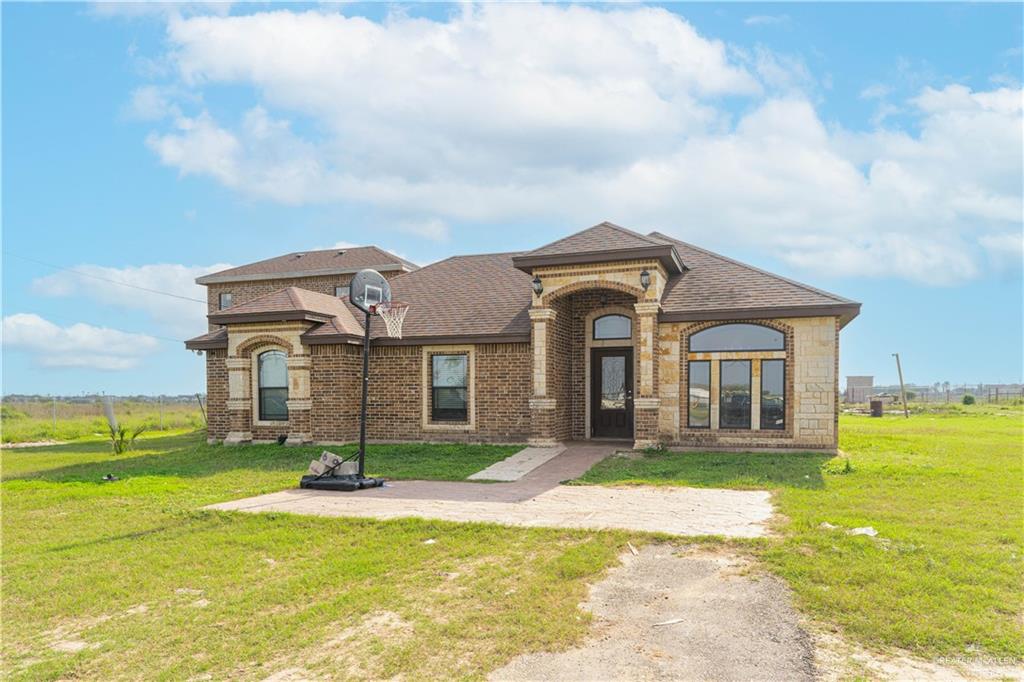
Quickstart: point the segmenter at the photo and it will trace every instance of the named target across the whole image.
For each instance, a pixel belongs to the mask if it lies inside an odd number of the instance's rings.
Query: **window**
[[[467,396],[468,356],[464,354],[457,355],[431,355],[432,379],[432,421],[468,421]]]
[[[232,307],[232,293],[219,293],[219,309],[222,310]]]
[[[690,361],[688,372],[689,391],[688,426],[695,428],[710,428],[710,396],[711,380],[710,373],[711,365],[710,361]]]
[[[631,320],[628,316],[615,314],[601,316],[595,319],[593,325],[593,339],[598,340],[621,339],[631,339]]]
[[[286,359],[285,352],[272,350],[259,354],[258,359],[259,420],[264,421],[286,421],[288,417],[287,401],[288,397],[288,381]]]
[[[343,286],[335,286],[335,296],[340,298],[344,298],[349,296],[350,292],[350,287],[347,285]]]
[[[751,429],[751,360],[722,360],[720,364],[720,417],[719,424],[720,428],[743,429]]]
[[[754,324],[737,323],[720,325],[703,330],[692,335],[689,340],[689,352],[740,351],[759,351],[784,350],[785,342],[783,333],[771,328]]]
[[[785,406],[784,401],[785,369],[783,360],[762,360],[761,365],[761,394],[760,429],[783,429],[785,424]]]

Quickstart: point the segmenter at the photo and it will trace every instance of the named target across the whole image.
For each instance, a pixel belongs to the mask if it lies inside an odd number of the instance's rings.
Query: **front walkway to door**
[[[486,522],[530,527],[613,528],[683,535],[720,535],[734,537],[756,537],[768,534],[767,523],[773,512],[769,492],[686,488],[566,486],[559,483],[579,476],[596,463],[614,452],[612,444],[588,443],[569,443],[563,452],[515,482],[493,484],[461,482],[421,481],[393,481],[386,487],[348,493],[294,489],[213,505],[209,509],[252,512],[286,512],[308,515],[386,519],[416,517],[463,522]]]

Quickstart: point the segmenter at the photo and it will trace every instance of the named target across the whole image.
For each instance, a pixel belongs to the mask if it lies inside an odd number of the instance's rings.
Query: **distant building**
[[[873,390],[873,376],[847,376],[844,401],[848,403],[858,403],[867,401]]]

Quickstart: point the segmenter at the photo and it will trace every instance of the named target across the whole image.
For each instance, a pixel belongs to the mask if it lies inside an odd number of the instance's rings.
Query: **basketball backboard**
[[[374,307],[383,302],[391,302],[391,291],[389,283],[379,272],[371,269],[365,269],[358,272],[353,278],[350,285],[350,299],[353,305],[366,312],[374,313]]]

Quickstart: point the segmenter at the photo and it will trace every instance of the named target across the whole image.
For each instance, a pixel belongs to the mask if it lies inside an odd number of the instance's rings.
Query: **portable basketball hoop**
[[[385,322],[388,337],[402,339],[402,327],[404,319],[409,308],[409,304],[398,301],[391,301],[389,302],[383,302],[374,307],[374,312]]]
[[[382,486],[385,479],[365,477],[364,473],[369,372],[369,357],[371,318],[375,314],[381,317],[385,324],[388,336],[394,338],[401,338],[403,322],[409,307],[407,303],[392,300],[390,284],[378,271],[368,269],[357,272],[350,284],[350,302],[365,313],[360,433],[359,450],[347,458],[336,458],[321,473],[302,477],[300,487],[326,490],[351,491]],[[357,458],[356,473],[348,473],[345,465]]]

